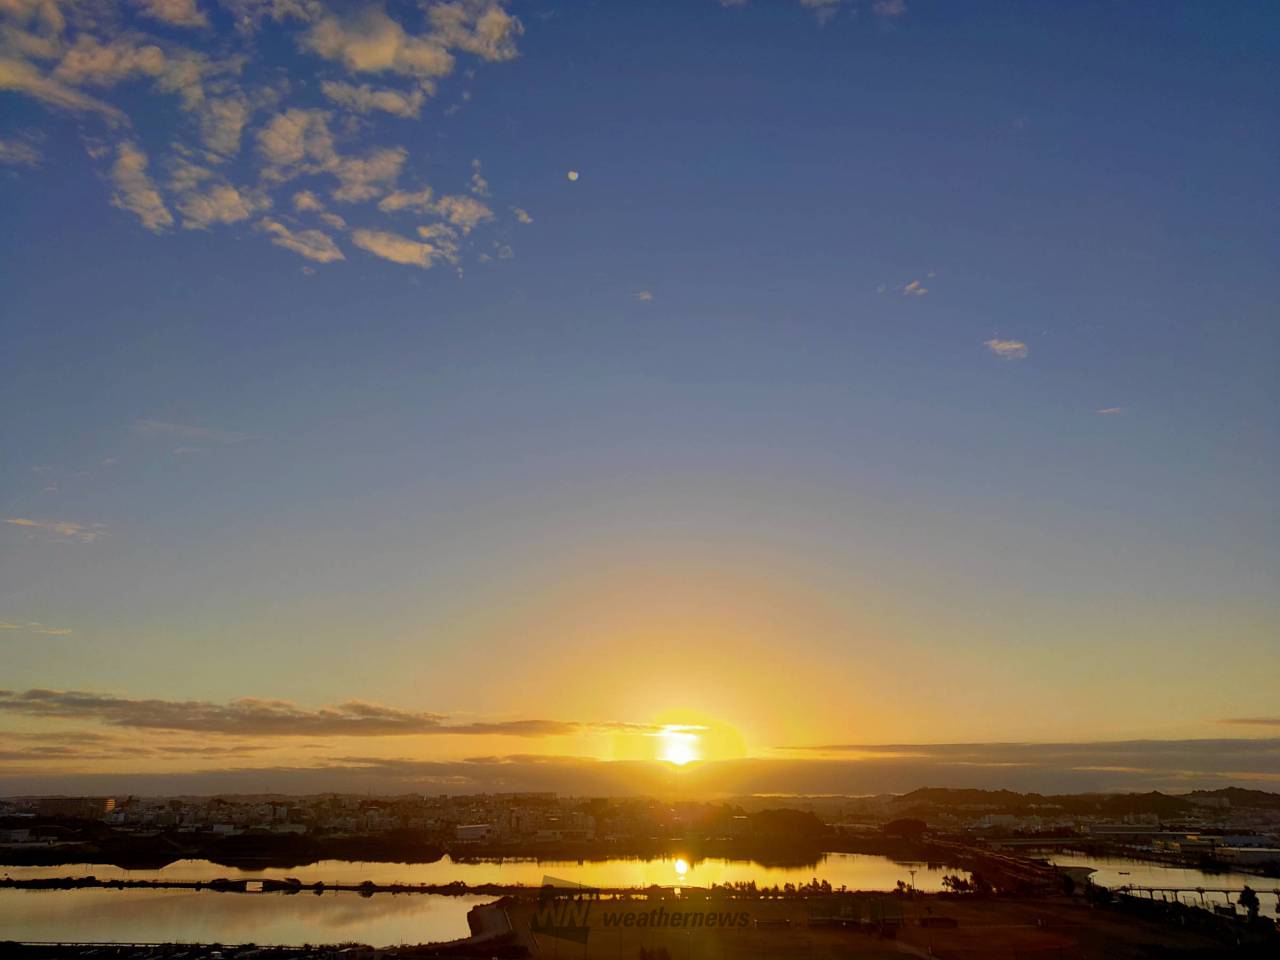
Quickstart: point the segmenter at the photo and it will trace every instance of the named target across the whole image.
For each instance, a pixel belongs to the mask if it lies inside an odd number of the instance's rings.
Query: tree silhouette
[[[957,875],[945,875],[942,880],[942,886],[954,893],[965,893],[971,891],[971,885],[968,880]]]
[[[1246,885],[1238,896],[1238,903],[1246,909],[1249,920],[1252,922],[1258,919],[1260,907],[1260,902],[1257,893],[1250,887]]]

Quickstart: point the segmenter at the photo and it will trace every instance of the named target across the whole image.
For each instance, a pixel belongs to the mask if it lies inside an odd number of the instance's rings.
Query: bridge
[[[1238,896],[1243,892],[1243,888],[1225,887],[1218,888],[1213,887],[1155,886],[1135,884],[1127,884],[1111,888],[1116,892],[1136,894],[1147,894],[1153,898],[1156,893],[1172,894],[1175,900],[1180,902],[1180,894],[1192,894],[1200,896],[1202,900],[1205,893],[1223,894],[1230,904],[1232,895]],[[1251,888],[1257,894],[1273,893],[1280,903],[1280,887],[1272,889],[1260,888]]]

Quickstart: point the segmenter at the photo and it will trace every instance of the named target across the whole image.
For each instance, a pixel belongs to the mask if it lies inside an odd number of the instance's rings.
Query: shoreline
[[[594,912],[581,912],[581,942],[589,929],[593,953],[606,956],[634,956],[640,948],[663,944],[674,955],[727,956],[746,958],[804,955],[830,960],[851,955],[886,958],[901,955],[986,956],[996,929],[1004,952],[1024,951],[1029,955],[1106,956],[1133,960],[1191,949],[1198,958],[1272,957],[1278,941],[1276,924],[1222,916],[1194,905],[1165,903],[1132,896],[925,894],[870,892],[778,896],[701,896],[661,891],[661,895],[603,899]],[[564,937],[539,926],[545,900],[529,889],[471,908],[467,915],[468,936],[458,939],[377,948],[354,943],[297,946],[237,944],[2,943],[5,954],[40,960],[65,960],[69,957],[182,958],[368,958],[523,957],[557,955]]]
[[[434,841],[417,835],[317,838],[240,836],[221,839],[207,835],[161,834],[145,837],[111,837],[100,840],[0,846],[0,867],[45,867],[98,864],[129,870],[156,870],[182,860],[203,860],[232,869],[302,868],[327,860],[376,863],[429,864],[448,856],[454,863],[489,863],[513,860],[540,862],[595,862],[608,860],[717,859],[751,861],[766,867],[816,867],[826,855],[836,853],[876,855],[909,862],[943,862],[935,842],[872,838],[856,840],[829,838],[807,842],[701,838],[625,841],[484,844]]]

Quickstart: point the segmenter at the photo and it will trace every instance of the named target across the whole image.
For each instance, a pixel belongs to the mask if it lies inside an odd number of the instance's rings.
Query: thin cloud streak
[[[539,719],[457,722],[442,714],[406,710],[355,700],[316,709],[303,708],[289,701],[242,698],[224,704],[193,700],[133,699],[79,690],[30,689],[24,692],[0,690],[0,711],[28,717],[90,720],[121,727],[259,737],[332,736],[373,737],[415,735],[492,735],[531,738],[574,735],[603,730],[651,731],[650,726],[624,723],[590,723]]]
[[[20,622],[0,621],[0,631],[15,631],[47,636],[66,636],[73,633],[72,629],[66,628],[53,627],[37,622]]]
[[[1019,360],[1026,359],[1029,354],[1029,349],[1027,343],[1017,340],[993,338],[984,342],[985,346],[994,354],[1002,359],[1009,360]]]
[[[65,520],[41,520],[19,517],[10,517],[2,520],[6,524],[22,528],[33,534],[40,534],[49,539],[62,542],[75,542],[90,543],[100,538],[106,533],[106,525],[101,523],[84,524]]]
[[[371,789],[388,793],[419,790],[460,794],[499,791],[550,791],[571,795],[632,795],[739,796],[757,794],[829,794],[860,795],[907,792],[922,786],[1019,790],[1043,793],[1162,791],[1178,792],[1231,785],[1266,786],[1280,782],[1280,740],[1231,740],[1223,741],[1169,741],[1140,763],[1112,759],[1086,763],[1083,755],[1023,762],[940,762],[935,759],[886,755],[867,759],[752,758],[692,764],[679,770],[657,761],[608,761],[579,756],[514,754],[442,760],[331,755],[311,764],[227,768],[160,774],[149,773],[71,774],[54,772],[47,767],[0,773],[0,785],[9,793],[91,792],[190,793],[261,792],[265,783],[272,791],[306,793]]]
[[[1157,758],[1178,757],[1181,762],[1241,755],[1274,757],[1280,763],[1280,740],[1208,739],[1059,742],[1037,743],[1033,742],[854,744],[837,743],[779,748],[795,754],[885,756],[907,757],[951,763],[959,762],[996,765],[1009,763],[1022,764],[1044,763],[1049,760],[1091,765],[1112,764],[1121,758],[1133,761],[1139,766],[1150,766]]]
[[[136,420],[133,427],[135,433],[144,437],[178,439],[187,441],[227,445],[237,444],[261,438],[253,434],[236,432],[145,418]]]

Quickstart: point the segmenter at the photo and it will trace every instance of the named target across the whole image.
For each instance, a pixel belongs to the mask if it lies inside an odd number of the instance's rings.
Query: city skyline
[[[1054,791],[1252,786],[1280,783],[1280,543],[1274,489],[1279,460],[1275,273],[1280,15],[1267,4],[953,6],[916,0],[717,0],[565,7],[518,0],[326,5],[315,0],[143,0],[121,3],[0,2],[0,204],[0,330],[0,794],[365,789],[708,793],[869,793],[940,784]]]

